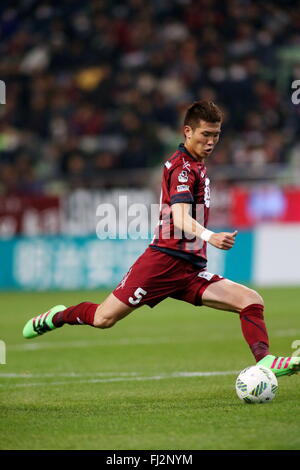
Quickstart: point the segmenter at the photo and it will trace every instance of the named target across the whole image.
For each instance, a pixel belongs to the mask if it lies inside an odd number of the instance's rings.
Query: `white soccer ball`
[[[256,365],[254,366],[248,367],[240,372],[238,376],[235,384],[237,396],[246,403],[265,403],[274,399],[278,388],[277,378],[271,370],[261,365]]]

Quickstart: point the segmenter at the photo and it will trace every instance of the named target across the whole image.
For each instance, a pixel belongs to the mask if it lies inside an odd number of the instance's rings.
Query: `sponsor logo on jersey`
[[[204,196],[205,205],[208,209],[210,206],[210,180],[207,176],[205,179]]]
[[[172,162],[171,164],[168,160],[166,163],[165,161],[165,165],[167,168],[168,169],[172,166]]]
[[[184,183],[188,181],[188,175],[187,171],[183,170],[182,170],[178,177],[178,181],[182,183]]]
[[[177,187],[177,191],[180,192],[185,191],[189,191],[189,185],[178,185]]]

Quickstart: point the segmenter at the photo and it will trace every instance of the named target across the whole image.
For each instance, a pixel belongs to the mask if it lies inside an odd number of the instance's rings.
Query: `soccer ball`
[[[278,388],[277,378],[271,370],[261,365],[256,365],[254,366],[248,367],[240,372],[238,376],[235,384],[237,396],[246,403],[264,403],[274,399]]]

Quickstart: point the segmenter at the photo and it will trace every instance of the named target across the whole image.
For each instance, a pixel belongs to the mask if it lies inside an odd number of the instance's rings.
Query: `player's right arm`
[[[194,236],[198,238],[202,238],[203,234],[206,230],[203,226],[196,221],[190,214],[191,205],[187,203],[174,203],[172,207],[173,222],[175,227],[182,231],[185,235]],[[215,247],[224,250],[229,250],[234,246],[236,234],[239,232],[235,231],[231,233],[229,232],[211,233],[209,237],[208,242]]]

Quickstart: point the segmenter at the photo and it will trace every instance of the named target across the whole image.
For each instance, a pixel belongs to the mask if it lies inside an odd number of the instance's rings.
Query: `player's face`
[[[185,145],[188,151],[194,156],[198,159],[205,159],[209,157],[213,150],[219,139],[221,128],[221,123],[211,123],[201,120],[199,122],[199,126],[193,130],[190,126],[184,126],[185,139]]]

